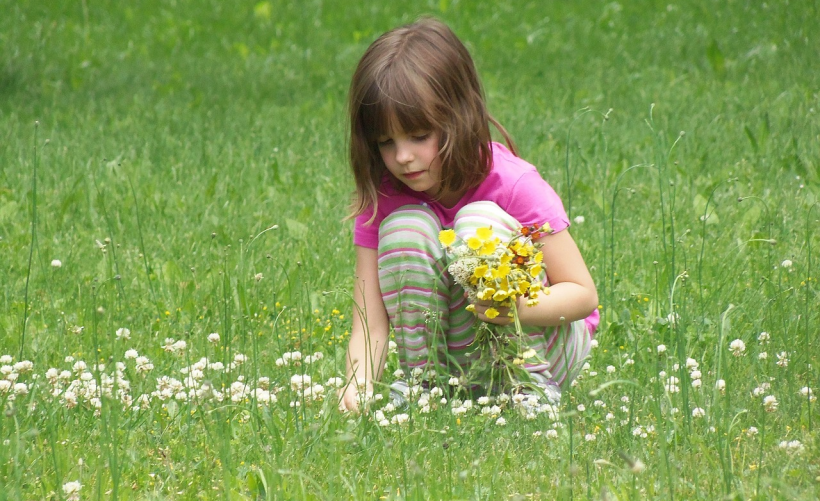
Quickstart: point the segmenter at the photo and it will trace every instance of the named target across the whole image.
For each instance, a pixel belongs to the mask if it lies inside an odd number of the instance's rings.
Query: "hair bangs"
[[[409,133],[436,128],[433,123],[431,112],[428,108],[431,93],[428,85],[410,71],[401,71],[407,69],[394,67],[403,65],[388,65],[372,82],[365,94],[361,108],[361,122],[364,127],[368,142],[375,142],[380,135],[401,132]]]

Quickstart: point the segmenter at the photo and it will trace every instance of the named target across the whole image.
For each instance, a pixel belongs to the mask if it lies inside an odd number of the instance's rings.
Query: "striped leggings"
[[[465,309],[468,304],[461,286],[454,282],[447,271],[447,258],[437,236],[443,227],[437,217],[427,206],[407,205],[391,213],[380,225],[378,251],[379,281],[386,310],[395,333],[401,367],[408,369],[436,364],[436,372],[455,375],[468,371],[471,359],[479,357],[471,346],[479,320]],[[544,362],[525,366],[537,382],[565,387],[577,376],[590,350],[592,335],[583,319],[560,327],[524,327],[529,347],[535,350]],[[494,202],[472,202],[459,210],[454,220],[454,230],[461,239],[475,234],[477,228],[492,226],[494,235],[507,242],[521,225]]]

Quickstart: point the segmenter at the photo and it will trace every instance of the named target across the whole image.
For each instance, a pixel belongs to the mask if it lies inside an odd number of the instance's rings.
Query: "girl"
[[[365,52],[352,78],[349,100],[350,126],[350,160],[358,193],[352,208],[356,256],[353,323],[347,355],[348,386],[341,393],[341,408],[357,410],[360,391],[372,391],[384,367],[390,327],[394,329],[401,366],[407,372],[419,367],[457,375],[470,364],[477,321],[505,325],[512,321],[504,312],[491,319],[484,314],[492,302],[476,301],[474,314],[466,310],[468,300],[446,271],[446,258],[438,238],[439,230],[452,227],[461,238],[474,234],[477,228],[491,226],[495,235],[506,241],[522,226],[549,224],[554,232],[540,238],[551,295],[543,296],[537,306],[527,307],[523,298],[518,313],[540,362],[526,367],[535,380],[552,399],[560,397],[560,387],[571,382],[589,351],[598,320],[596,288],[576,244],[566,229],[570,222],[559,197],[532,165],[518,158],[514,144],[504,128],[488,114],[474,64],[466,48],[446,25],[431,18],[383,33]],[[507,147],[491,141],[490,122],[503,134]],[[408,389],[399,382],[392,390]]]

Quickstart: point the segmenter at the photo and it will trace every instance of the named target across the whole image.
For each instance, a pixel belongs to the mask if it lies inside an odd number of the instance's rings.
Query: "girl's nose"
[[[403,144],[397,144],[396,159],[398,163],[405,164],[410,163],[413,159],[413,154],[411,150],[408,146]]]

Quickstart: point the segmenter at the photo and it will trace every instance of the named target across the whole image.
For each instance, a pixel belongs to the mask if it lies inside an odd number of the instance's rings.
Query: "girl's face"
[[[442,163],[439,154],[439,132],[421,130],[408,133],[402,131],[383,134],[377,138],[377,143],[383,162],[391,174],[413,191],[423,192],[432,197],[440,196]]]

